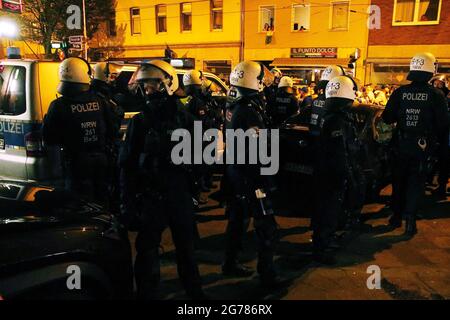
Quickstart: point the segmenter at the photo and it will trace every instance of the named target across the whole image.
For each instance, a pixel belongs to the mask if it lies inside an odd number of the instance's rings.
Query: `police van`
[[[43,120],[51,101],[56,98],[56,89],[58,82],[58,62],[20,59],[19,53],[12,51],[14,55],[9,55],[8,59],[0,61],[0,177],[18,180],[52,181],[61,176],[59,154],[57,150],[45,150],[42,143],[41,130]]]
[[[44,147],[42,142],[41,129],[44,117],[50,104],[57,96],[56,88],[59,82],[58,72],[59,62],[21,59],[19,53],[13,50],[8,59],[0,60],[0,178],[7,179],[34,181],[51,184],[60,183],[62,175],[61,168],[60,149]],[[137,65],[127,65],[123,64],[118,66],[116,84],[121,85],[125,93],[127,90],[127,84],[133,73],[137,69]],[[226,95],[228,88],[218,77],[210,73],[205,73],[206,79],[210,80],[216,99],[223,99]],[[140,110],[133,109],[131,105],[126,111],[125,118],[129,119]],[[177,70],[181,85],[185,70]],[[127,121],[125,121],[121,129],[125,133]]]

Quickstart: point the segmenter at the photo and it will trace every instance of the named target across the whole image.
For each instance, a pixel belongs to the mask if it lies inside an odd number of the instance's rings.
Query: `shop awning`
[[[347,66],[350,59],[336,58],[316,58],[318,59],[312,58],[275,58],[270,66],[283,67],[325,67],[331,65],[338,65]]]

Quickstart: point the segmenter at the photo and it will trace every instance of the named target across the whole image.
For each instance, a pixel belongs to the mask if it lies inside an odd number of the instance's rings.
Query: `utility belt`
[[[438,145],[437,139],[430,135],[426,133],[423,134],[407,132],[401,130],[397,130],[396,133],[397,146],[400,151],[405,151],[409,153],[414,152],[424,153],[429,154],[434,153]]]
[[[262,181],[257,182],[253,181],[250,182],[248,178],[244,177],[242,173],[237,170],[233,173],[234,170],[229,168],[227,174],[229,174],[229,178],[234,190],[234,195],[236,199],[249,216],[251,215],[255,218],[274,214],[273,205],[271,199],[271,193],[275,192],[276,188],[275,183],[269,179],[265,179]]]

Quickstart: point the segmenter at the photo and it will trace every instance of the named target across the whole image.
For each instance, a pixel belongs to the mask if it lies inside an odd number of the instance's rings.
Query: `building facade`
[[[242,55],[241,18],[241,0],[169,0],[159,1],[137,0],[117,0],[115,20],[107,24],[100,33],[92,39],[90,45],[99,48],[117,58],[135,59],[164,56],[167,46],[176,53],[177,57],[192,58],[195,62],[195,68],[202,69],[226,76],[230,73],[232,67],[238,63]]]
[[[409,62],[412,56],[419,52],[431,52],[437,57],[439,64],[439,72],[450,73],[450,1],[446,0],[372,0],[372,4],[380,7],[380,28],[369,30],[369,47],[366,68],[366,83],[386,83],[401,84],[406,83],[406,76],[409,69]]]
[[[352,56],[356,56],[356,68],[348,71],[354,73],[358,79],[362,80],[365,76],[365,70],[363,63],[367,55],[368,33],[367,21],[369,16],[367,12],[371,0],[306,0],[302,1],[276,0],[254,0],[245,2],[245,59],[263,61],[269,65],[279,67],[294,78],[296,83],[303,84],[313,81],[317,81],[321,70],[332,63],[347,67]]]

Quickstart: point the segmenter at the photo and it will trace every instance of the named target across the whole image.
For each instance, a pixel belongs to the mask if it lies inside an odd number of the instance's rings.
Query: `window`
[[[156,29],[157,33],[162,33],[167,32],[167,6],[165,5],[157,5],[156,8]]]
[[[132,35],[141,33],[141,28],[140,13],[140,9],[138,8],[132,8],[130,9],[131,21],[131,33]]]
[[[211,0],[210,4],[211,8],[211,24],[212,30],[222,30],[223,28],[223,1],[221,0]]]
[[[395,0],[394,8],[393,21],[393,25],[404,25],[431,24],[435,24],[439,23],[439,19],[441,6],[441,0]]]
[[[347,30],[348,28],[349,16],[349,3],[347,2],[335,2],[337,3],[332,3],[332,16],[331,29],[335,30],[336,29]]]
[[[293,5],[292,10],[292,26],[291,30],[294,31],[302,31],[309,30],[310,28],[310,6],[308,5]]]
[[[259,30],[263,32],[269,31],[273,31],[274,29],[275,7],[273,6],[261,6],[259,12],[260,10],[260,23]]]
[[[192,4],[190,3],[182,3],[180,4],[181,18],[181,31],[191,31],[192,29]]]
[[[8,66],[0,65],[0,115],[12,115],[14,116],[22,114],[26,111],[26,95],[25,86],[26,70],[24,67],[16,66]]]

